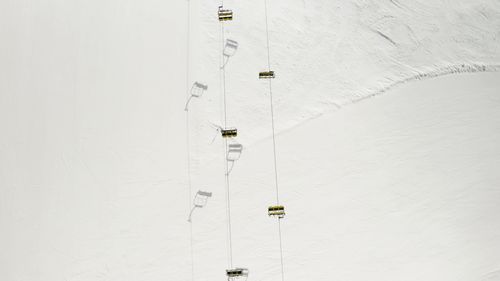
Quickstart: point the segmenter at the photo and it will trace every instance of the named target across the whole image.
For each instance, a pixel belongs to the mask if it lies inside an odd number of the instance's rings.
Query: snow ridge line
[[[385,93],[399,86],[410,82],[417,81],[444,76],[455,74],[471,73],[494,72],[500,72],[500,64],[458,64],[456,65],[452,65],[436,69],[432,71],[417,74],[407,78],[397,81],[374,92],[365,96],[359,98],[343,104],[339,105],[338,109],[341,109],[345,106],[352,105],[370,98],[372,98]],[[316,118],[320,116],[317,116],[310,119],[306,120],[306,122]]]
[[[330,104],[333,108],[323,110],[314,114],[298,123],[285,128],[276,132],[275,135],[281,135],[289,132],[309,122],[321,117],[326,113],[343,109],[345,107],[353,105],[366,100],[383,94],[406,83],[450,75],[458,74],[475,73],[500,72],[500,64],[457,64],[440,68],[427,72],[423,72],[401,80],[398,80],[387,86],[381,88],[372,93],[344,103],[338,103],[330,102]],[[246,145],[249,147],[266,140],[272,136],[266,136]]]

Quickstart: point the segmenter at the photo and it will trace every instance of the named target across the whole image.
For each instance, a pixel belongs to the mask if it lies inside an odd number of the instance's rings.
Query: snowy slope
[[[500,64],[499,26],[500,22],[500,3],[495,1],[324,1],[275,0],[269,3],[271,63],[279,78],[274,83],[276,106],[279,118],[278,130],[286,129],[325,112],[379,93],[392,85],[424,76],[463,71],[497,71]],[[235,21],[225,25],[226,37],[235,40],[239,43],[238,51],[228,65],[229,119],[236,124],[244,123],[250,133],[241,135],[248,144],[268,134],[268,130],[261,125],[267,122],[266,82],[258,81],[255,75],[266,67],[264,1],[225,1],[225,6],[235,10]],[[211,97],[200,102],[201,109],[197,109],[198,114],[202,114],[200,121],[220,122],[220,101],[216,99],[219,82],[217,67],[219,60],[220,40],[219,25],[213,18],[213,7],[218,5],[212,1],[192,2],[194,14],[193,24],[195,29],[193,46],[192,79],[203,81],[212,87]]]
[[[278,77],[275,82],[279,167],[283,198],[289,213],[283,224],[286,280],[499,280],[500,226],[495,216],[500,202],[498,170],[499,118],[498,73],[455,75],[402,85],[409,81],[458,72],[496,71],[500,62],[500,1],[294,1],[274,0],[270,4],[272,66]],[[0,240],[0,280],[191,280],[185,134],[189,133],[193,189],[214,192],[205,209],[196,211],[193,218],[195,280],[223,280],[226,263],[225,205],[222,145],[210,123],[221,124],[221,102],[219,78],[220,25],[215,18],[217,1],[44,1],[0,1]],[[263,2],[223,1],[235,11],[235,21],[226,25],[226,37],[238,41],[240,47],[227,65],[229,121],[239,129],[244,150],[231,175],[235,265],[250,267],[250,280],[279,280],[279,262],[275,222],[266,217],[266,208],[274,199],[267,85],[255,77],[266,64]],[[189,106],[189,132],[186,128],[184,107],[186,90],[186,9],[189,2],[191,15],[189,84],[200,80],[210,88],[201,99],[193,99]],[[356,102],[386,91],[382,97]]]
[[[496,216],[500,212],[499,161],[500,101],[498,96],[499,74],[475,74],[438,78],[401,87],[385,95],[321,117],[280,135],[277,140],[281,180],[282,200],[288,208],[288,215],[283,224],[285,252],[285,267],[287,280],[387,280],[482,280],[500,270],[500,225]],[[252,280],[276,280],[279,276],[279,261],[275,222],[265,217],[265,208],[274,201],[270,138],[248,147],[232,174],[232,208],[235,263],[252,268]],[[217,266],[214,254],[221,250],[221,242],[214,237],[224,236],[224,225],[219,222],[223,212],[224,189],[221,178],[204,174],[205,186],[213,186],[214,200],[195,220],[197,280],[210,280],[223,278],[217,268],[224,266],[223,261]]]

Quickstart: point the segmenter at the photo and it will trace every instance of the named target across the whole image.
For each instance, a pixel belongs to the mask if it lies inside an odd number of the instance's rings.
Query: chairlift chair
[[[237,129],[235,128],[229,128],[227,129],[221,129],[221,133],[223,138],[227,138],[236,137],[237,135]]]
[[[279,218],[280,219],[284,217],[285,215],[285,210],[284,206],[280,205],[276,205],[278,206],[272,206],[268,207],[268,215],[271,216],[275,216]]]
[[[266,79],[275,78],[275,76],[274,71],[265,71],[263,72],[259,72],[259,79]]]
[[[224,7],[219,5],[218,14],[219,21],[229,21],[233,19],[233,14],[232,10],[222,8]]]

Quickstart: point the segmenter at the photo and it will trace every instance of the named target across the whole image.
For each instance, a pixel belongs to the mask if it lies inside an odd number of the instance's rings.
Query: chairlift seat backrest
[[[203,90],[207,90],[208,88],[208,86],[204,84],[197,82],[195,82],[194,85],[198,88],[202,89]]]
[[[199,191],[196,193],[201,196],[210,197],[212,196],[212,193],[211,192]]]
[[[270,206],[268,209],[268,210],[271,214],[272,211],[273,213],[276,212],[284,212],[284,206]]]
[[[241,152],[243,148],[244,147],[240,144],[236,143],[237,144],[229,144],[228,147],[229,151],[236,151]]]
[[[259,75],[259,79],[264,79],[275,78],[275,76],[274,71],[267,71],[263,72],[260,72]]]

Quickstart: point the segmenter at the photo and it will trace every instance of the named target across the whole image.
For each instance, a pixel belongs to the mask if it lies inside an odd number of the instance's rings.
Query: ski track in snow
[[[393,83],[361,98],[345,104],[339,108],[351,104],[355,104],[364,100],[372,98],[385,93],[391,90],[396,87],[410,82],[439,77],[442,76],[457,74],[473,73],[484,72],[496,72],[500,71],[500,65],[493,65],[471,64],[459,64],[437,69],[424,73],[420,73],[411,77],[393,82]]]

